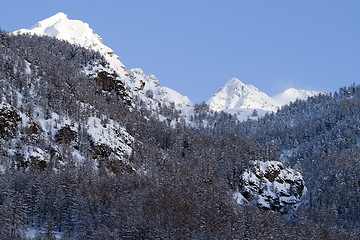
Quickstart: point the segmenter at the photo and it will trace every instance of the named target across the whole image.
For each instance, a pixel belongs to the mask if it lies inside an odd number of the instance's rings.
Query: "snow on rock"
[[[161,87],[158,79],[153,75],[145,75],[142,69],[138,68],[128,70],[130,78],[130,84],[133,90],[133,94],[137,96],[148,105],[149,108],[154,110],[157,107],[158,103],[164,104],[168,106],[173,104],[176,110],[180,110],[183,116],[189,116],[192,109],[193,104],[187,96],[182,95],[176,91],[166,87]]]
[[[238,191],[235,191],[233,194],[233,198],[234,198],[237,204],[243,204],[248,202],[244,196]]]
[[[113,152],[119,160],[125,160],[131,155],[132,151],[131,144],[133,143],[134,139],[130,134],[126,132],[125,128],[121,127],[117,122],[108,119],[105,123],[98,118],[94,117],[89,117],[87,124],[87,131],[90,136],[92,141],[94,144],[96,149],[101,152],[97,154],[100,155],[104,152],[104,148],[111,149],[112,154]],[[106,155],[109,153],[105,153]]]
[[[153,75],[145,75],[142,69],[138,68],[128,70],[130,77],[131,81],[139,95],[147,95],[144,97],[149,97],[149,90],[153,93],[152,97],[165,104],[169,103],[173,103],[178,110],[183,110],[182,109],[187,107],[191,107],[193,104],[188,97],[184,96],[172,89],[165,87],[161,87],[158,79]]]
[[[130,69],[128,72],[131,80],[130,82],[134,85],[138,84],[138,86],[133,86],[138,88],[136,89],[138,90],[153,90],[161,86],[157,78],[153,75],[146,76],[142,69],[138,68],[134,68],[136,69]]]
[[[285,213],[298,204],[304,192],[304,182],[301,174],[293,169],[284,167],[282,163],[277,161],[269,161],[265,162],[259,161],[253,161],[250,166],[249,169],[245,170],[240,177],[239,190],[235,192],[233,196],[236,201],[240,204],[244,203],[246,201],[252,202],[263,208],[278,211],[282,213]],[[240,193],[243,197],[239,196]]]
[[[1,103],[0,106],[0,136],[4,138],[12,138],[15,134],[16,136],[17,128],[21,123],[22,120],[21,116],[17,110],[11,106],[7,104]]]
[[[94,146],[91,151],[93,160],[99,157],[112,157],[112,159],[121,161],[125,164],[121,165],[127,167],[127,162],[132,152],[132,145],[134,138],[118,123],[107,117],[102,115],[100,119],[96,117],[89,117],[85,125],[80,127],[79,123],[66,116],[61,116],[54,112],[48,112],[40,107],[34,107],[31,117],[6,103],[0,102],[0,144],[13,139],[25,139],[26,143],[21,148],[14,144],[9,144],[3,149],[3,153],[8,155],[12,159],[16,159],[17,166],[24,167],[32,166],[41,169],[45,169],[50,162],[50,159],[55,160],[60,164],[65,164],[64,157],[64,153],[70,149],[69,153],[71,154],[72,158],[77,165],[82,164],[89,159],[84,156],[89,156],[85,149],[79,149],[80,141],[86,136]],[[22,158],[16,158],[19,154],[21,154]],[[87,130],[80,133],[79,129]],[[21,125],[22,131],[18,130]]]
[[[165,87],[160,87],[155,90],[155,95],[157,98],[159,100],[163,102],[171,102],[175,104],[175,106],[182,107],[189,107],[193,105],[192,103],[187,96],[184,96],[177,92],[169,88]]]

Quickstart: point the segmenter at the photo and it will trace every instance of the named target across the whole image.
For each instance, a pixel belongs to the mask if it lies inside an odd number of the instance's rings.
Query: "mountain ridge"
[[[110,67],[109,71],[114,71],[123,80],[126,87],[130,89],[129,96],[136,95],[145,103],[149,109],[154,110],[159,103],[170,106],[173,102],[175,109],[180,111],[181,115],[187,119],[193,114],[193,103],[188,97],[183,95],[172,89],[160,86],[159,80],[153,75],[146,75],[141,68],[127,70],[123,63],[119,60],[119,56],[114,54],[113,50],[102,43],[102,38],[93,31],[88,24],[79,20],[70,20],[65,13],[60,12],[35,24],[29,29],[21,29],[12,33],[17,34],[29,33],[27,34],[45,35],[67,41],[73,44],[77,44],[83,47],[100,52],[104,56]],[[267,113],[276,111],[282,106],[298,99],[302,99],[319,94],[319,92],[303,90],[289,89],[272,97],[261,91],[251,84],[245,84],[236,78],[232,78],[216,93],[207,102],[210,110],[217,111],[223,111],[237,115],[239,120],[245,120],[250,117],[254,119],[263,116]]]
[[[153,74],[148,76],[139,68],[132,69],[128,71],[124,65],[120,60],[119,56],[114,54],[113,50],[102,43],[102,38],[91,29],[88,23],[83,22],[80,20],[70,20],[65,13],[60,12],[52,16],[39,22],[29,29],[21,29],[13,32],[13,34],[35,34],[41,36],[45,35],[67,41],[73,44],[76,44],[82,47],[100,52],[109,64],[110,69],[96,69],[99,71],[107,71],[110,75],[112,71],[117,74],[129,90],[128,94],[137,96],[147,104],[149,109],[154,110],[159,103],[163,103],[167,105],[174,103],[175,109],[188,112],[192,103],[187,97],[182,95],[174,90],[170,90],[161,86],[159,82]],[[153,98],[149,99],[148,89],[153,92]]]

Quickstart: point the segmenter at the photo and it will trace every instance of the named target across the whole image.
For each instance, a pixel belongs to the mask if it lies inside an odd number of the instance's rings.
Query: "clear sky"
[[[138,67],[142,68],[146,74],[154,74],[159,80],[162,86],[167,86],[187,96],[195,103],[205,101],[218,91],[230,78],[235,77],[245,83],[254,85],[271,96],[291,87],[328,92],[332,92],[343,86],[360,83],[360,0],[354,0],[197,0],[113,0],[81,1],[83,0],[21,1],[14,0],[1,2],[0,28],[7,31],[28,28],[37,22],[61,11],[67,14],[70,19],[78,19],[88,23],[93,30],[103,38],[105,44],[113,49],[128,69]]]

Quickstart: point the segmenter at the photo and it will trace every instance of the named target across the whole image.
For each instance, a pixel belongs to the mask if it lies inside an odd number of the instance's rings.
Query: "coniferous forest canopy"
[[[322,94],[304,101],[297,101],[256,121],[239,122],[231,114],[210,112],[205,104],[196,105],[191,124],[187,124],[172,106],[160,105],[155,112],[149,111],[140,100],[129,97],[121,80],[104,85],[101,77],[94,78],[84,73],[98,66],[106,68],[108,62],[98,53],[47,36],[13,35],[0,31],[0,228],[0,239],[23,239],[27,230],[34,229],[39,232],[35,239],[55,239],[56,233],[65,239],[216,239],[358,239],[360,224],[360,87],[356,85],[342,88],[334,94]],[[237,204],[232,195],[240,186],[240,175],[255,161],[282,161],[284,165],[302,173],[307,190],[297,207],[285,212],[260,208],[251,202],[244,204]],[[114,132],[115,136],[129,136],[120,141],[129,152],[93,141],[91,129]]]

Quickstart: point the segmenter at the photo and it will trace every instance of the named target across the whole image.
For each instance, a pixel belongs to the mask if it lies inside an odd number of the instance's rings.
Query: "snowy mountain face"
[[[265,109],[263,110],[275,111],[277,107],[272,104],[272,99],[264,93],[260,91],[255,87],[251,85],[246,85],[239,80],[235,78],[230,80],[223,86],[220,91],[211,98],[208,102],[210,108],[216,111],[222,111],[226,109],[250,108]]]
[[[299,99],[304,100],[311,96],[319,94],[319,92],[302,90],[298,90],[293,88],[287,90],[273,97],[269,97],[266,93],[262,92],[252,85],[246,85],[236,78],[232,78],[222,87],[218,93],[214,94],[214,96],[208,100],[207,104],[209,105],[210,110],[217,111],[225,111],[232,114],[236,114],[239,120],[244,120],[249,117],[255,119],[268,113],[277,111],[282,106]]]
[[[142,100],[150,110],[155,110],[159,103],[164,104],[169,106],[173,103],[176,110],[179,110],[183,113],[187,113],[191,110],[192,103],[187,97],[182,95],[175,91],[165,87],[160,87],[160,83],[154,75],[147,76],[140,68],[132,69],[127,71],[124,65],[120,61],[118,56],[114,54],[113,50],[102,43],[102,39],[99,35],[95,34],[88,24],[78,20],[69,20],[66,14],[60,12],[53,16],[39,22],[29,29],[22,29],[14,32],[14,34],[27,34],[45,35],[67,41],[85,48],[100,52],[108,63],[109,67],[98,66],[90,70],[86,70],[87,74],[93,77],[97,77],[100,72],[104,75],[118,77],[120,81],[124,82],[126,88],[131,90],[127,94],[130,96],[137,96],[137,99]]]
[[[251,85],[246,85],[236,78],[232,78],[222,87],[218,93],[217,93],[211,98],[207,102],[209,106],[210,110],[217,111],[225,111],[229,113],[236,114],[239,118],[239,120],[244,120],[253,113],[255,109],[258,111],[257,115],[254,114],[254,118],[261,114],[265,114],[267,112],[276,111],[278,108],[270,97],[264,93],[260,91],[255,87]]]

